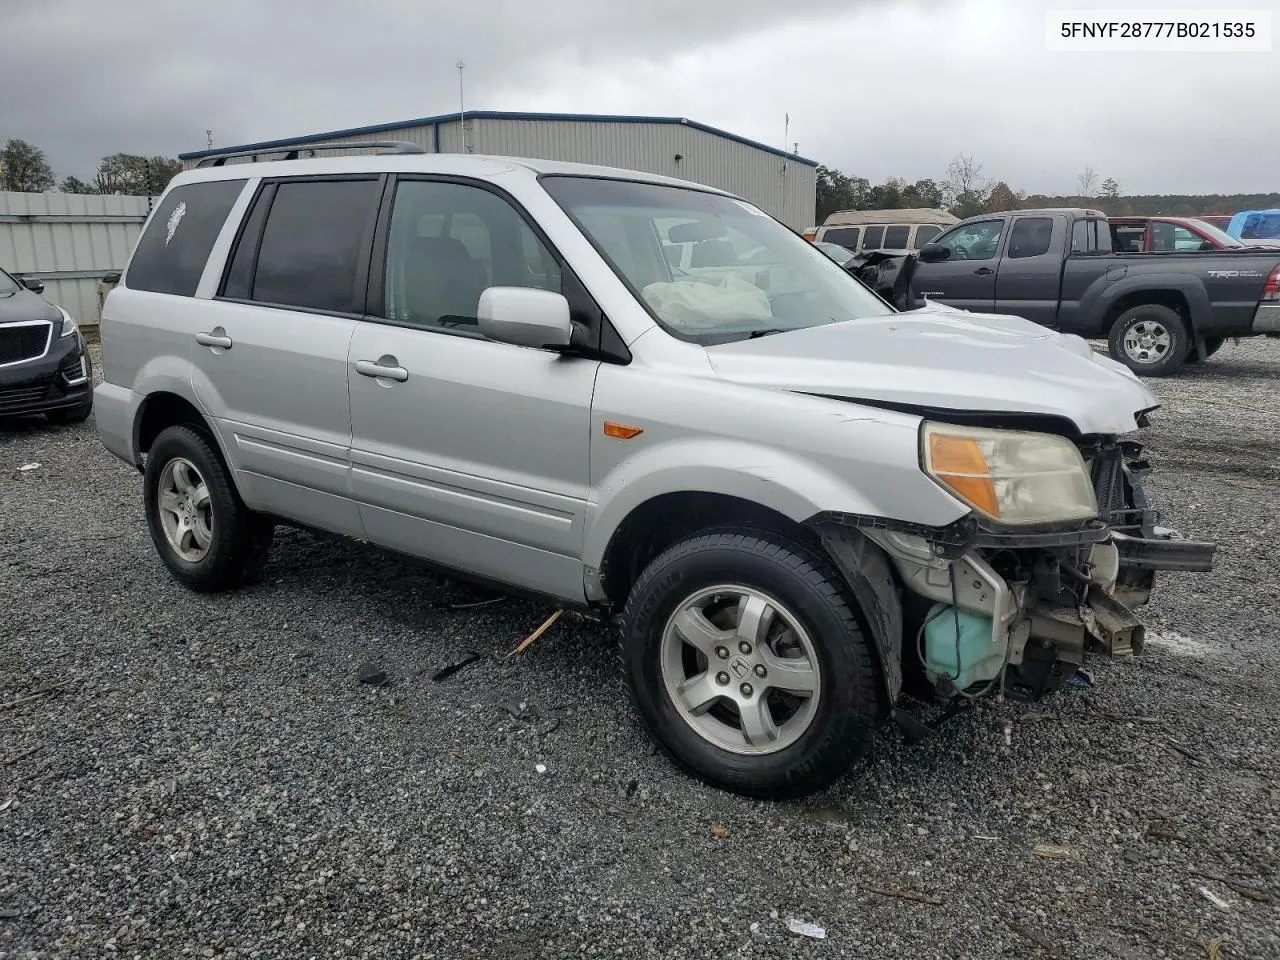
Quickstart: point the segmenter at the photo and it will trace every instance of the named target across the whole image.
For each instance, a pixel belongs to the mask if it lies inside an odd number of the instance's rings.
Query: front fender
[[[969,511],[920,472],[913,457],[905,462],[892,506],[859,484],[855,461],[850,459],[848,472],[839,472],[808,457],[744,440],[728,438],[691,437],[649,447],[622,461],[604,477],[587,507],[584,564],[599,570],[613,534],[631,513],[647,502],[663,495],[694,492],[729,496],[763,506],[800,524],[825,510],[943,525],[965,515]],[[912,511],[901,509],[904,497],[912,502]]]

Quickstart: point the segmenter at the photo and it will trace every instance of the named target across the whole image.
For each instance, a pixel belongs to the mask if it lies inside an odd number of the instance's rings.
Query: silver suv
[[[252,579],[263,567],[277,522],[342,534],[617,622],[626,677],[642,722],[682,767],[725,789],[772,797],[803,795],[837,779],[888,718],[913,737],[930,731],[904,704],[1001,692],[1032,699],[1060,687],[1092,649],[1121,656],[1140,649],[1143,629],[1130,607],[1146,602],[1156,569],[1209,570],[1213,548],[1160,529],[1142,491],[1142,447],[1128,438],[1158,403],[1138,378],[1080,341],[1026,322],[935,307],[898,314],[812,245],[746,201],[702,186],[623,170],[507,158],[437,155],[381,143],[382,154],[212,164],[175,177],[151,217],[101,320],[104,381],[96,390],[96,422],[106,448],[141,471],[151,539],[173,576],[197,591],[225,590]],[[664,243],[731,246],[740,256],[691,256],[685,267],[664,256]]]

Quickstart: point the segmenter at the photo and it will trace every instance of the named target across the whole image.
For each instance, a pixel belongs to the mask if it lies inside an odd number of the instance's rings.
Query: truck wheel
[[[226,590],[254,580],[265,565],[275,529],[272,521],[250,511],[241,501],[228,472],[209,437],[189,425],[168,426],[155,439],[148,454],[144,476],[144,507],[153,543],[172,575],[194,591],[207,592]]]
[[[1112,326],[1109,337],[1109,348],[1112,358],[1124,364],[1139,375],[1154,376],[1166,375],[1176,370],[1186,359],[1190,346],[1186,328],[1180,315],[1171,308],[1156,304],[1145,304],[1130,308],[1118,317]]]
[[[1225,343],[1225,338],[1221,337],[1205,337],[1205,355],[1206,359],[1213,356],[1221,347]],[[1193,364],[1201,362],[1199,356],[1193,345],[1189,349],[1187,356],[1184,362],[1187,364]]]
[[[621,621],[622,664],[635,707],[650,734],[680,766],[714,786],[742,794],[779,798],[802,796],[830,785],[867,748],[881,719],[882,701],[873,653],[843,593],[838,575],[817,551],[791,539],[748,527],[707,531],[670,547],[644,570],[630,593]]]

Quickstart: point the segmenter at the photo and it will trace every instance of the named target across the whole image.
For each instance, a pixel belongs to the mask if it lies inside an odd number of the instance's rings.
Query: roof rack
[[[248,150],[236,151],[203,158],[196,164],[196,168],[223,166],[227,160],[244,157],[257,158],[264,155],[284,154],[271,159],[289,160],[298,159],[303,152],[312,152],[327,150],[344,150],[378,148],[381,155],[416,154],[423,154],[427,152],[421,145],[407,141],[363,141],[359,142],[342,142],[322,143],[290,148],[279,148],[272,150]]]

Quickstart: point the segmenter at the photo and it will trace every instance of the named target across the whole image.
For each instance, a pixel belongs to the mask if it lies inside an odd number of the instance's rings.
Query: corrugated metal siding
[[[66,309],[81,322],[94,325],[99,321],[98,282],[105,273],[124,269],[149,209],[147,197],[79,195],[73,194],[0,192],[0,265],[9,272],[40,277],[46,283],[45,298]]]
[[[798,231],[814,224],[816,212],[816,168],[688,126],[674,124],[594,121],[482,119],[466,119],[466,141],[458,119],[439,124],[440,151],[444,152],[490,154],[605,165],[676,177],[729,191],[743,197]],[[401,139],[415,142],[432,152],[435,147],[434,125],[416,125],[379,133],[336,138],[331,142],[356,142],[372,139]],[[197,162],[189,159],[183,163],[188,170]],[[351,154],[372,152],[352,150]]]

